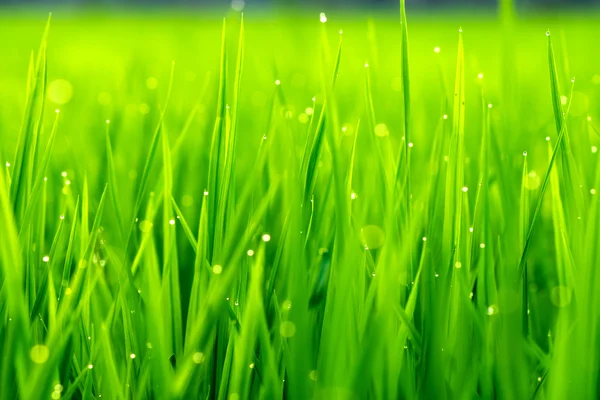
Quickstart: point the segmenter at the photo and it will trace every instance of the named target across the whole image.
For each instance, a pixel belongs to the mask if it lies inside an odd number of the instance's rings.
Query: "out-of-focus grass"
[[[7,13],[0,15],[0,155],[3,166],[0,175],[0,341],[3,351],[0,388],[1,398],[301,398],[597,398],[597,245],[598,241],[597,160],[600,77],[597,16],[536,17],[443,15],[360,14],[245,14],[230,13],[223,21],[213,15],[55,14],[46,37],[40,15]]]

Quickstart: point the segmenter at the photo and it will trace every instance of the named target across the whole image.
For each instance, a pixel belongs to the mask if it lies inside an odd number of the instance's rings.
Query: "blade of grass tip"
[[[404,108],[403,113],[403,122],[404,150],[406,154],[405,161],[406,184],[405,197],[407,212],[408,224],[410,224],[410,193],[411,189],[410,180],[410,159],[409,144],[411,140],[409,128],[410,122],[410,84],[409,65],[408,42],[408,34],[405,4],[405,0],[400,0],[401,39],[402,77],[402,100]]]
[[[528,232],[530,215],[530,201],[529,190],[527,186],[528,172],[527,157],[524,156],[521,189],[519,222],[520,232],[519,248],[524,248]],[[528,278],[527,265],[525,262],[524,267],[524,271],[522,279],[522,315],[524,334],[527,337],[529,333],[529,316],[528,311],[529,307],[528,290]]]
[[[359,130],[360,126],[360,118],[357,122],[355,130],[355,134],[352,147],[347,173],[346,182],[346,194],[348,199],[352,199],[352,194],[353,190],[352,189],[354,169],[356,153],[356,148],[358,137]]]
[[[542,182],[539,193],[535,209],[530,222],[526,240],[523,247],[519,263],[519,274],[524,273],[529,248],[534,228],[542,207],[543,200],[548,184],[553,166],[557,155],[561,147],[562,142],[565,135],[566,127],[566,120],[568,113],[563,114],[555,60],[550,31],[547,31],[548,55],[548,59],[552,102],[558,138],[551,156],[550,161]]]
[[[208,282],[208,272],[206,267],[207,263],[208,249],[208,230],[207,199],[204,195],[202,203],[198,228],[198,239],[195,245],[194,275],[193,278],[188,311],[188,317],[186,326],[185,343],[185,352],[186,354],[192,351],[190,340],[187,340],[192,337],[192,330],[193,322],[197,317],[199,313],[200,307],[204,303]]]
[[[237,126],[241,81],[243,69],[244,47],[244,21],[242,16],[240,23],[236,68],[233,86],[234,96],[232,110],[226,105],[225,132],[225,148],[222,183],[217,194],[217,216],[215,230],[215,241],[213,258],[221,256],[220,252],[224,238],[224,233],[227,223],[227,215],[232,213],[233,209],[235,190],[233,183],[233,177],[235,165],[235,151],[237,140]]]
[[[48,254],[48,261],[45,261],[46,267],[35,297],[35,301],[30,312],[30,319],[32,323],[39,315],[40,311],[44,307],[48,291],[48,278],[53,272],[54,268],[57,263],[55,259],[56,250],[62,230],[64,223],[64,216],[60,221]]]
[[[173,197],[171,197],[172,206],[182,227],[187,238],[195,253],[197,250],[198,243],[184,216]],[[203,197],[204,202],[205,197]]]
[[[24,212],[29,201],[29,196],[31,189],[31,177],[33,173],[33,167],[35,159],[36,126],[40,126],[43,110],[45,94],[46,74],[46,45],[50,21],[49,16],[38,53],[36,59],[35,68],[31,85],[31,91],[28,98],[24,118],[18,140],[17,148],[14,163],[10,194],[13,204],[17,221],[21,220]]]
[[[207,95],[211,78],[211,73],[210,71],[206,74],[206,78],[200,93],[199,100],[197,104],[193,107],[188,116],[184,124],[178,137],[176,142],[171,151],[173,158],[176,158],[182,145],[184,144],[185,140],[193,122],[202,105],[201,101],[205,99]]]
[[[110,137],[110,120],[106,120],[106,148],[107,166],[107,170],[111,200],[112,201],[114,210],[116,214],[116,221],[118,230],[119,238],[123,240],[122,214],[119,199],[118,189],[116,177],[115,166]]]
[[[72,219],[71,227],[70,231],[69,238],[66,250],[65,257],[62,274],[62,279],[60,285],[58,296],[58,305],[59,307],[63,297],[63,293],[68,287],[69,280],[71,275],[71,268],[73,261],[73,251],[75,244],[75,239],[77,223],[77,219],[79,210],[79,197],[78,197]]]
[[[170,100],[172,90],[175,64],[176,63],[172,62],[168,87],[164,106],[161,111],[158,123],[153,136],[148,154],[145,163],[135,199],[135,203],[127,238],[125,244],[125,248],[128,248],[135,226],[137,215],[141,206],[151,170],[157,151],[165,114]]]
[[[21,221],[20,233],[21,235],[26,226],[28,226],[35,210],[35,206],[40,196],[43,192],[47,179],[45,175],[47,170],[55,139],[58,126],[60,112],[56,109],[56,115],[52,129],[50,133],[46,147],[38,168],[37,174],[35,178],[33,187],[31,191],[31,196],[23,217]]]
[[[85,172],[82,193],[81,221],[81,226],[79,235],[80,241],[79,256],[82,257],[85,255],[86,248],[89,238],[89,200],[87,174]]]
[[[464,52],[463,45],[462,28],[459,28],[459,37],[456,74],[454,100],[453,127],[451,136],[449,157],[446,180],[443,234],[443,244],[442,248],[444,262],[453,265],[451,258],[456,252],[459,244],[462,208],[462,191],[464,175],[464,130],[465,108],[464,75]]]
[[[4,175],[0,173],[0,230],[3,234],[0,244],[0,266],[4,280],[3,287],[12,288],[6,291],[6,303],[7,313],[11,319],[10,327],[2,333],[6,335],[3,341],[5,356],[14,360],[15,365],[16,377],[11,374],[3,373],[1,387],[11,388],[15,384],[22,385],[28,382],[25,368],[28,364],[29,350],[30,328],[25,296],[23,289],[25,285],[24,268],[21,253],[21,246],[19,240],[13,212],[8,192],[4,180]],[[16,382],[12,380],[16,378]]]
[[[164,180],[163,199],[163,271],[165,274],[163,277],[163,291],[164,299],[168,300],[163,303],[167,309],[166,315],[170,317],[170,322],[172,325],[172,333],[173,349],[176,356],[181,356],[183,349],[181,298],[179,276],[179,271],[176,247],[176,232],[173,228],[176,220],[172,218],[173,211],[171,201],[172,197],[173,175],[170,148],[168,136],[165,128],[161,129],[163,157],[163,176]]]
[[[212,134],[210,151],[209,156],[208,181],[208,191],[209,195],[208,199],[209,235],[209,250],[212,255],[215,237],[215,231],[216,211],[219,188],[219,179],[221,172],[221,159],[222,125],[225,117],[226,71],[227,56],[226,49],[226,18],[223,19],[221,46],[221,51],[219,67],[219,84],[217,96],[216,115]]]

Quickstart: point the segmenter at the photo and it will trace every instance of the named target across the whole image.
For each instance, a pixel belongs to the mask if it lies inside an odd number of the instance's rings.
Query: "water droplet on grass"
[[[217,275],[221,274],[223,269],[221,265],[217,264],[213,266],[212,270],[215,275]]]
[[[328,19],[327,18],[326,14],[323,12],[321,12],[320,15],[320,22],[322,23],[326,23]]]
[[[434,53],[439,53],[441,52],[441,48],[439,46],[435,46],[437,47],[434,47]]]
[[[262,235],[262,239],[264,242],[268,242],[272,239],[271,238],[270,234],[266,233]]]

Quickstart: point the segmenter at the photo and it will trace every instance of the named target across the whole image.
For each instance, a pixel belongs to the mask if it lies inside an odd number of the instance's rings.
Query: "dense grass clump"
[[[28,59],[27,49],[39,42],[40,18],[22,14],[0,16],[4,59],[0,66],[0,154],[6,165],[0,172],[0,398],[151,399],[344,399],[599,398],[598,244],[600,240],[597,106],[600,96],[598,17],[516,18],[508,5],[500,16],[421,16],[408,23],[403,3],[397,16],[285,14],[274,16],[233,13],[222,21],[204,16],[115,16],[89,14],[59,17],[43,31],[41,45]]]

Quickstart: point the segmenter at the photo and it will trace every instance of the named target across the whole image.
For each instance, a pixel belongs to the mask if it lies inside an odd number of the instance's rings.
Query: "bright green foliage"
[[[515,14],[511,1],[502,1],[499,16],[412,16],[401,1],[395,16],[352,14],[345,16],[292,13],[228,15],[222,20],[209,15],[59,15],[48,21],[37,53],[27,52],[39,39],[43,22],[37,15],[1,13],[2,57],[0,68],[0,243],[0,398],[147,399],[489,399],[574,399],[599,397],[599,313],[600,166],[598,162],[600,77],[597,17],[567,17],[560,23]]]

